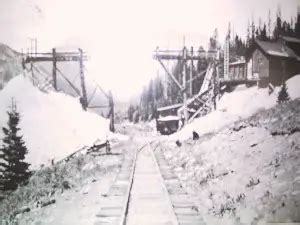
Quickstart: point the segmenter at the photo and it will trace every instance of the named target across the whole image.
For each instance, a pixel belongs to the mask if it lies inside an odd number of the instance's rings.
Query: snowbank
[[[203,217],[205,224],[215,225],[222,224],[234,225],[283,223],[300,221],[300,163],[299,159],[300,147],[300,134],[299,130],[300,124],[300,99],[271,108],[241,122],[217,132],[212,135],[203,136],[197,141],[185,141],[178,147],[174,141],[165,143],[161,149],[166,157],[168,164],[175,172],[181,183],[194,198],[199,211]],[[206,119],[207,125],[210,119]]]
[[[291,78],[286,82],[287,86],[287,88],[289,95],[291,99],[295,99],[300,97],[300,90],[299,86],[300,84],[300,74],[298,75],[297,75]]]
[[[10,81],[4,89],[0,93],[0,127],[6,126],[8,117],[6,113],[11,104],[11,99],[14,98],[17,103],[17,108],[21,115],[20,128],[29,151],[26,159],[34,166],[42,164],[47,164],[51,159],[58,160],[73,152],[84,145],[90,145],[97,139],[105,141],[109,134],[109,121],[94,113],[83,111],[78,99],[56,92],[44,93],[35,88],[28,79],[20,75]],[[0,132],[0,138],[2,138],[2,132]]]
[[[263,109],[269,109],[277,104],[277,99],[280,88],[276,88],[274,92],[270,96],[268,88],[262,88],[254,87],[248,88],[244,85],[239,85],[233,92],[229,93],[225,93],[220,100],[217,105],[218,109],[215,111],[205,116],[195,120],[191,123],[184,127],[183,129],[169,137],[170,140],[186,140],[192,136],[192,132],[195,131],[200,135],[208,133],[214,132],[232,123],[241,119],[246,118]],[[300,74],[291,78],[287,82],[287,88],[291,99],[295,99],[300,97],[300,91],[299,87],[300,81]]]

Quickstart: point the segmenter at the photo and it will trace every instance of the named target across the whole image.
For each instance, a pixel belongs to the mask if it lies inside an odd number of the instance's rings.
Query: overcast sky
[[[106,1],[95,0],[0,0],[0,42],[5,43],[17,50],[30,47],[29,37],[38,37],[38,47],[40,51],[49,51],[53,46],[81,48],[87,49],[91,56],[89,68],[91,75],[95,76],[105,89],[111,89],[119,98],[126,100],[133,94],[137,93],[150,78],[156,73],[158,65],[152,58],[152,52],[158,45],[162,48],[181,48],[184,35],[186,45],[198,47],[202,44],[206,49],[209,37],[216,27],[219,32],[219,41],[223,41],[229,22],[233,23],[236,34],[246,35],[247,22],[253,18],[258,24],[258,17],[267,22],[268,9],[272,10],[273,21],[279,4],[281,7],[283,19],[289,20],[297,15],[297,5],[300,5],[300,0],[189,0],[112,0]]]

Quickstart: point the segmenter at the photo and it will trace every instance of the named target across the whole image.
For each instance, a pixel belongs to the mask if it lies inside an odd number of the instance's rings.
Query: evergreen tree
[[[300,38],[300,13],[298,13],[297,18],[295,25],[295,33],[296,37]]]
[[[277,103],[278,101],[278,103],[282,103],[290,100],[290,99],[286,85],[286,83],[284,82],[280,91],[278,95]]]
[[[135,109],[133,105],[131,103],[128,109],[128,120],[131,122],[133,122],[133,115],[135,111]]]
[[[260,33],[260,40],[265,41],[267,41],[268,40],[266,28],[266,24],[265,23]]]
[[[209,43],[208,50],[211,51],[217,50],[218,46],[218,32],[217,28],[216,28],[213,33],[213,35],[214,36],[210,37]]]
[[[155,91],[154,87],[155,87],[153,83],[153,80],[151,80],[149,84],[147,96],[147,102],[146,100],[148,107],[148,117],[146,117],[146,121],[147,120],[151,119],[150,120],[154,118],[155,110]]]
[[[271,25],[271,12],[269,8],[268,17],[268,39],[271,40],[271,35],[272,37],[271,30],[272,30]]]
[[[251,45],[251,38],[250,35],[251,37],[250,32],[250,24],[248,20],[247,32],[246,41],[246,46],[248,49]]]
[[[283,32],[282,27],[281,11],[280,5],[279,7],[278,5],[276,20],[276,24],[273,32],[273,36],[276,41],[282,33]]]
[[[251,31],[251,44],[250,44],[251,46],[254,42],[255,38],[255,24],[253,19],[252,18]]]
[[[4,127],[2,128],[4,135],[2,147],[0,149],[0,158],[2,162],[0,170],[1,176],[0,185],[0,189],[5,190],[15,190],[18,186],[26,183],[29,178],[31,174],[29,170],[30,165],[24,161],[26,155],[28,151],[22,136],[17,133],[21,129],[18,127],[20,116],[16,109],[15,103],[12,103],[11,110],[7,112],[9,118],[8,123],[8,127]]]

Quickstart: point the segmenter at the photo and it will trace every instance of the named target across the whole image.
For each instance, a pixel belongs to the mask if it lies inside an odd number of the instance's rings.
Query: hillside
[[[0,43],[0,90],[5,86],[8,81],[17,75],[22,71],[21,64],[21,54],[15,51],[9,47],[5,45]]]
[[[287,85],[291,101],[281,104],[276,103],[278,89],[269,96],[266,89],[238,87],[234,92],[225,94],[219,103],[219,109],[195,121],[185,128],[168,138],[162,138],[163,147],[161,148],[167,160],[187,190],[194,198],[198,208],[207,224],[264,224],[268,222],[300,222],[300,165],[299,161],[300,141],[300,92],[298,86],[299,75],[287,81]],[[192,131],[198,131],[200,140],[192,140]],[[181,145],[176,144],[174,140],[180,140]]]

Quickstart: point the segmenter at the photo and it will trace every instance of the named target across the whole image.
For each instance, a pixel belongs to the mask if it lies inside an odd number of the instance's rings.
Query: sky
[[[38,38],[38,51],[49,51],[54,47],[73,49],[80,47],[87,51],[91,58],[88,64],[88,75],[94,77],[105,90],[111,89],[113,93],[118,99],[126,101],[133,95],[138,94],[146,83],[157,74],[159,67],[158,63],[152,58],[153,52],[158,45],[162,49],[181,49],[184,43],[188,47],[193,45],[196,49],[201,45],[207,48],[208,40],[216,27],[218,29],[219,41],[223,42],[230,21],[234,28],[234,32],[245,36],[248,22],[252,17],[257,24],[260,17],[263,21],[267,21],[268,10],[271,9],[273,21],[279,4],[280,5],[283,19],[290,20],[291,16],[295,17],[300,0],[183,0],[111,0],[107,1],[99,0],[0,0],[0,42],[4,43],[19,51],[30,47],[30,38]]]

